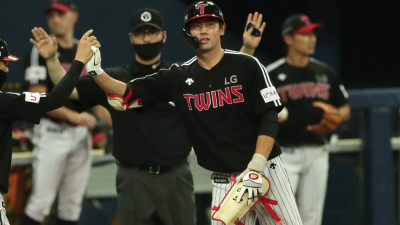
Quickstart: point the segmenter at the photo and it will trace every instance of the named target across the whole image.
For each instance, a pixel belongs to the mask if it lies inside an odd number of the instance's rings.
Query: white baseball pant
[[[302,220],[305,225],[321,225],[322,223],[323,213],[327,184],[329,165],[329,152],[325,146],[317,147],[310,146],[308,147],[302,147],[286,148],[282,147],[283,152],[281,156],[284,163],[297,200],[298,207]]]
[[[1,194],[0,192],[0,200],[1,204],[0,209],[0,225],[10,225],[10,224],[6,216],[6,210],[4,201],[3,196],[2,192]]]
[[[89,176],[91,165],[91,150],[92,148],[90,132],[88,128],[83,126],[73,126],[66,123],[56,123],[46,118],[42,118],[40,124],[34,127],[34,144],[33,181],[32,193],[25,209],[25,213],[34,220],[41,222],[48,216],[52,205],[58,192],[58,218],[70,221],[77,221],[80,215],[83,196],[85,192]]]
[[[278,216],[283,220],[286,225],[303,225],[297,208],[296,203],[290,184],[286,171],[280,157],[277,157],[268,161],[264,172],[266,177],[270,180],[270,189],[266,197],[278,201],[278,205],[271,205],[271,206]],[[211,177],[213,187],[212,194],[212,206],[218,206],[234,183],[234,182],[228,179],[231,175],[238,177],[241,173],[239,172],[233,174],[214,172]],[[260,202],[245,216],[245,218],[241,221],[246,225],[255,225],[257,220],[258,220],[261,225],[269,225],[276,224],[275,220]],[[223,223],[218,221],[212,220],[211,225],[223,225]],[[211,215],[215,212],[213,209]]]

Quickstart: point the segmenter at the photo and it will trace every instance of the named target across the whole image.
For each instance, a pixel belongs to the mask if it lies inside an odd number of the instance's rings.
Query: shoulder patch
[[[271,86],[273,87],[268,87],[263,89],[260,91],[261,95],[265,102],[266,103],[277,100],[280,100],[279,94],[277,92],[275,88],[275,87]]]
[[[41,95],[40,97],[40,93],[34,92],[36,93],[30,92],[24,92],[25,96],[25,101],[28,102],[35,103],[39,103],[40,99]]]

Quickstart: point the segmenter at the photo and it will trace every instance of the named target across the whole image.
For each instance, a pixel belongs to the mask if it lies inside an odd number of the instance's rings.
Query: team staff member
[[[276,212],[283,220],[285,224],[302,224],[290,184],[279,156],[281,152],[279,147],[274,140],[278,130],[277,113],[280,109],[281,105],[279,97],[272,84],[265,69],[256,58],[234,51],[221,49],[221,37],[225,32],[226,27],[223,15],[219,7],[211,1],[198,1],[189,6],[185,18],[184,30],[187,43],[195,49],[197,56],[180,65],[174,64],[168,69],[162,69],[157,73],[142,78],[136,79],[127,84],[114,79],[102,70],[100,64],[94,64],[100,60],[100,53],[97,49],[94,56],[86,66],[87,71],[108,95],[110,104],[116,109],[125,110],[140,106],[149,107],[159,102],[168,101],[173,101],[186,126],[200,165],[209,170],[213,170],[213,200],[212,205],[218,205],[233,183],[227,179],[232,175],[238,176],[237,181],[252,179],[249,175],[254,173],[265,174],[271,181],[271,189],[267,197],[278,200],[278,206],[272,206]],[[245,224],[254,224],[257,217],[262,225],[275,223],[272,217],[261,204],[257,204],[245,218]],[[262,184],[258,179],[253,182],[243,182],[243,188],[250,198],[250,202],[256,198],[249,193],[257,193]],[[222,222],[213,221],[214,225]]]
[[[326,146],[332,133],[341,122],[349,120],[350,116],[350,109],[348,103],[348,94],[335,73],[328,65],[311,57],[314,53],[317,40],[315,29],[320,28],[321,24],[310,22],[309,17],[303,14],[295,14],[288,17],[283,24],[282,31],[283,40],[287,46],[287,55],[266,67],[286,108],[287,116],[279,115],[282,121],[278,136],[278,141],[282,146],[283,153],[282,158],[285,164],[293,189],[295,193],[300,214],[305,225],[322,225],[322,220],[329,165],[329,153]],[[328,127],[331,122],[325,119],[329,115],[337,116],[339,122]],[[304,118],[319,118],[310,122]],[[320,123],[321,114],[324,114]]]
[[[107,97],[104,92],[91,77],[86,76],[79,79],[76,92],[72,94],[72,98],[79,99],[85,109],[99,104],[107,107],[112,116],[113,136],[113,155],[118,160],[117,193],[119,220],[122,225],[144,224],[153,225],[163,224],[170,225],[182,224],[195,225],[195,208],[192,175],[188,164],[187,157],[191,150],[191,144],[181,121],[174,106],[167,102],[161,102],[151,107],[134,110],[125,113],[113,109],[107,102]],[[160,68],[167,68],[171,65],[161,59],[161,50],[167,38],[162,16],[156,9],[140,9],[133,14],[130,25],[129,38],[135,53],[135,59],[129,65],[107,69],[108,73],[116,79],[127,82],[133,79],[142,77],[146,74],[157,72]],[[57,67],[59,73],[63,75],[62,71]],[[42,36],[46,36],[45,32]]]
[[[94,36],[88,37],[92,33],[92,29],[83,35],[79,43],[74,60],[69,70],[57,86],[49,93],[38,93],[26,92],[22,93],[0,92],[0,178],[0,199],[1,203],[0,210],[0,224],[5,225],[9,225],[6,215],[5,205],[3,199],[3,194],[8,192],[8,185],[11,162],[11,144],[12,122],[16,120],[25,120],[34,123],[38,123],[42,114],[55,109],[61,107],[71,93],[82,70],[85,63],[91,58],[92,54],[91,46],[101,47]],[[8,62],[18,60],[18,58],[9,54],[6,42],[0,39],[0,89],[6,80],[6,75],[9,70],[7,66]]]
[[[22,225],[39,224],[49,215],[52,205],[58,193],[57,219],[59,224],[74,224],[79,218],[81,210],[81,204],[90,172],[92,143],[90,129],[96,125],[96,118],[88,112],[79,112],[78,101],[67,100],[64,106],[56,110],[46,113],[41,120],[40,124],[34,127],[33,134],[34,151],[32,192],[25,209],[25,214]],[[45,10],[47,16],[48,24],[52,34],[57,39],[58,49],[57,57],[66,71],[70,66],[76,51],[78,40],[74,38],[74,27],[78,17],[76,6],[69,0],[51,0]],[[45,61],[34,46],[27,61],[29,65],[26,70],[26,79],[30,84],[29,91],[45,93],[52,90],[54,86],[49,78]]]

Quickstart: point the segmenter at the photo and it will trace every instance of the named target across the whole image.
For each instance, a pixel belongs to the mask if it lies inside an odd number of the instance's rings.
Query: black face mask
[[[158,42],[149,44],[132,44],[132,46],[135,52],[138,56],[144,60],[150,60],[157,56],[160,53],[164,43],[162,41]]]

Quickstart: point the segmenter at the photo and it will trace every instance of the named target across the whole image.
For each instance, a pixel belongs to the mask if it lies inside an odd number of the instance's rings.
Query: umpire
[[[191,144],[188,137],[172,103],[165,102],[152,106],[126,112],[115,111],[108,103],[106,94],[89,75],[79,79],[77,86],[78,94],[84,109],[100,104],[108,109],[112,117],[113,135],[113,154],[118,162],[117,187],[118,210],[121,225],[131,225],[135,224],[146,225],[175,225],[179,224],[190,225],[195,224],[195,208],[192,175],[190,171],[187,158],[191,150]],[[131,64],[106,70],[114,78],[124,82],[153,73],[163,68],[168,68],[170,64],[161,59],[161,49],[167,38],[162,15],[155,9],[141,9],[133,15],[130,25],[129,37],[135,53],[135,58]]]

